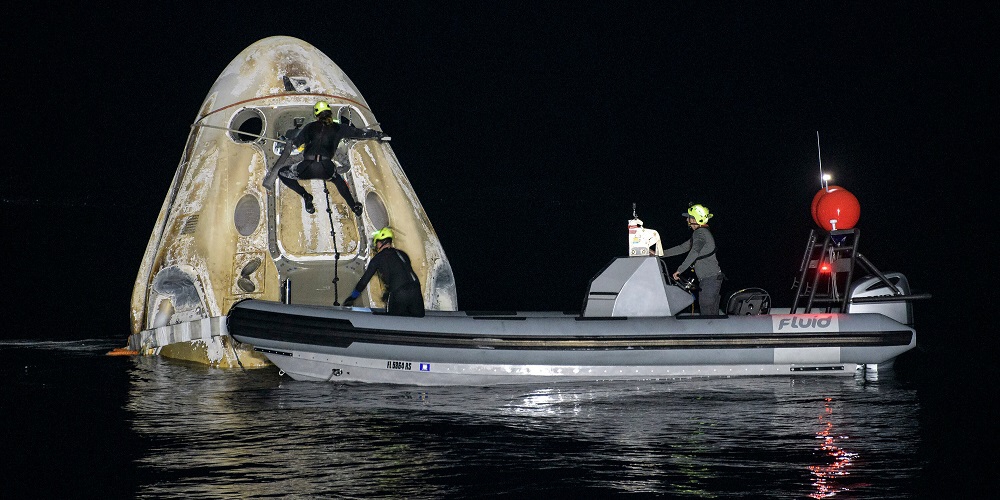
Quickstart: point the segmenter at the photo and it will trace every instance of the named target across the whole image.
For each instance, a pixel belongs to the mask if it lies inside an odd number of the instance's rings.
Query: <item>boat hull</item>
[[[859,367],[885,365],[916,345],[914,330],[881,314],[814,314],[702,317],[624,317],[589,318],[557,313],[522,313],[473,315],[460,312],[429,312],[425,318],[393,317],[366,309],[301,306],[251,300],[235,305],[228,318],[229,333],[238,341],[250,344],[286,374],[297,380],[387,383],[422,385],[486,385],[573,381],[642,380],[687,377],[802,375],[853,375]]]

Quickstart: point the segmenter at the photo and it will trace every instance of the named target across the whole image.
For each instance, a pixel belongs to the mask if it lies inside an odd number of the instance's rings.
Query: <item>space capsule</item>
[[[188,360],[220,367],[269,365],[265,358],[248,346],[234,344],[226,331],[225,316],[234,303],[249,298],[328,306],[338,305],[350,294],[371,255],[371,233],[387,226],[396,234],[395,246],[408,254],[421,283],[426,308],[430,310],[457,310],[457,295],[451,267],[434,229],[388,142],[379,139],[343,140],[337,152],[338,170],[364,209],[357,217],[332,184],[322,180],[299,180],[314,197],[315,213],[305,211],[302,198],[276,180],[273,170],[279,160],[295,163],[297,151],[285,150],[284,143],[303,124],[313,120],[313,104],[322,99],[357,128],[381,130],[369,106],[351,80],[330,58],[308,43],[292,37],[278,36],[257,41],[238,54],[218,77],[195,116],[187,142],[143,256],[132,294],[130,348],[140,353]],[[384,308],[382,286],[374,279],[356,305]]]

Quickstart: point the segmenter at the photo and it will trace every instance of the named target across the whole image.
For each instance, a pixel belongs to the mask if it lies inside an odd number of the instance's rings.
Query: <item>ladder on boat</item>
[[[854,229],[826,231],[811,230],[800,267],[797,292],[790,312],[795,314],[800,306],[804,308],[804,313],[819,312],[847,312],[850,288],[854,274],[855,265],[860,264],[870,273],[888,285],[895,295],[901,295],[901,291],[889,280],[866,258],[858,250],[860,229]]]

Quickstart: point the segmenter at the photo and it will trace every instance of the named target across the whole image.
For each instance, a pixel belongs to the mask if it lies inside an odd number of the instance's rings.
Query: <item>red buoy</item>
[[[828,231],[836,229],[840,230],[853,228],[860,218],[860,205],[856,197],[846,189],[840,188],[834,191],[829,191],[818,199],[814,217],[819,226]]]
[[[844,188],[834,185],[833,186],[829,186],[825,189],[821,189],[815,194],[811,204],[811,214],[814,221],[819,227],[823,225],[817,215],[817,209],[820,199],[830,192],[842,189]]]

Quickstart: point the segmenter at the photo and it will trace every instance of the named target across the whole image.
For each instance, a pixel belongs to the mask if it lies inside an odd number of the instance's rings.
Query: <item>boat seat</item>
[[[771,303],[769,294],[764,290],[760,288],[747,288],[734,293],[730,297],[727,304],[726,312],[730,315],[760,315],[769,313]]]

